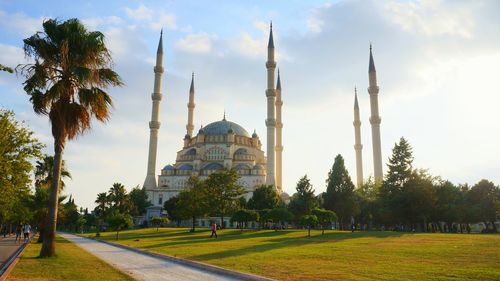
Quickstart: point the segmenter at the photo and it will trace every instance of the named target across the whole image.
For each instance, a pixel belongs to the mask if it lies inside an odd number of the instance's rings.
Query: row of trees
[[[187,189],[164,203],[164,207],[172,221],[191,219],[194,232],[196,219],[208,216],[219,216],[222,223],[225,216],[231,216],[231,221],[236,222],[240,228],[246,227],[250,221],[259,222],[259,228],[269,222],[281,224],[288,222],[300,227],[308,227],[321,226],[324,230],[331,221],[336,221],[341,229],[348,229],[353,222],[364,229],[386,229],[448,232],[455,231],[470,231],[470,223],[483,222],[490,231],[497,231],[494,223],[498,218],[500,211],[500,188],[489,181],[483,179],[473,186],[463,185],[455,185],[448,181],[432,176],[425,170],[413,168],[413,155],[411,145],[403,137],[395,145],[388,164],[388,170],[382,182],[367,181],[360,188],[355,188],[341,155],[337,155],[326,180],[326,191],[317,195],[306,174],[297,182],[296,191],[291,197],[289,202],[286,206],[272,186],[260,186],[255,190],[251,199],[247,203],[243,196],[244,190],[237,184],[238,174],[234,171],[222,170],[210,175],[206,180],[202,181],[195,177],[190,178]]]
[[[382,182],[367,181],[359,188],[355,189],[348,173],[345,168],[342,156],[338,155],[326,181],[327,185],[327,191],[318,197],[318,202],[328,209],[333,210],[338,214],[341,227],[346,227],[346,222],[352,216],[362,225],[368,229],[374,227],[389,229],[448,232],[469,230],[469,223],[483,222],[490,231],[497,231],[494,222],[498,219],[500,212],[500,188],[491,182],[483,179],[471,187],[466,184],[462,185],[455,185],[449,181],[430,175],[427,170],[414,169],[412,148],[406,139],[402,138],[395,145],[387,166],[388,170]]]

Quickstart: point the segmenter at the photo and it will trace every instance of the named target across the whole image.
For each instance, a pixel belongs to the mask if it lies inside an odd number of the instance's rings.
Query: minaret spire
[[[189,101],[187,105],[188,109],[188,122],[186,126],[187,134],[189,137],[193,137],[194,121],[194,110],[195,106],[194,99],[195,92],[194,83],[194,72],[192,72],[192,78],[189,93]]]
[[[163,68],[163,40],[162,36],[163,32],[161,31],[157,52],[156,63],[154,70],[155,75],[153,92],[151,96],[152,100],[152,110],[151,121],[149,122],[150,134],[149,149],[148,158],[147,175],[144,184],[145,189],[148,190],[154,189],[157,187],[155,171],[156,171],[156,161],[158,137],[158,132],[160,127],[159,116],[159,109],[160,103],[162,96],[161,92]],[[154,199],[150,197],[151,201]]]
[[[355,90],[354,113],[354,120],[353,124],[355,129],[355,143],[354,147],[356,155],[356,167],[357,185],[358,189],[363,183],[363,179],[362,156],[362,152],[361,135],[360,126],[361,128],[360,114],[357,95],[357,90],[355,86]]]
[[[267,72],[267,88],[266,92],[267,102],[267,118],[265,122],[267,129],[267,167],[266,184],[276,186],[275,175],[275,131],[276,126],[275,113],[275,99],[276,95],[275,82],[275,67],[276,69],[275,54],[274,43],[272,29],[272,21],[270,27],[270,32],[268,46],[268,56],[266,64]]]
[[[370,103],[371,113],[370,122],[372,130],[373,162],[374,160],[374,177],[376,182],[381,182],[383,179],[382,163],[381,148],[381,144],[380,129],[381,119],[379,115],[378,100],[379,86],[378,88],[377,82],[375,66],[373,58],[372,49],[372,45],[370,44],[369,71],[369,85],[368,90],[370,97]]]
[[[278,191],[282,192],[283,187],[282,184],[282,153],[283,149],[282,142],[282,130],[283,126],[282,119],[282,106],[283,104],[281,92],[281,85],[280,72],[278,68],[278,72],[276,88],[276,103],[275,101],[276,109],[276,186]]]

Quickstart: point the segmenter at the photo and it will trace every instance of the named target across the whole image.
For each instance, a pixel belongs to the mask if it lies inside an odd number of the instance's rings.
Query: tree
[[[43,145],[34,137],[34,133],[23,123],[16,121],[13,112],[2,109],[0,109],[0,209],[0,227],[5,224],[23,221],[27,219],[22,217],[20,212],[16,213],[17,209],[30,201],[31,174],[33,169],[32,160],[40,158]]]
[[[164,202],[164,204],[163,208],[167,213],[168,218],[172,221],[176,221],[177,222],[177,226],[180,226],[180,221],[181,223],[182,218],[178,212],[177,210],[178,208],[179,196],[177,195],[170,198]]]
[[[140,216],[146,213],[148,207],[152,205],[148,199],[147,194],[145,187],[141,188],[137,186],[130,191],[129,196],[130,201],[131,205],[131,215],[134,216]]]
[[[54,140],[54,168],[48,212],[47,229],[41,251],[40,256],[55,256],[55,232],[57,220],[58,199],[63,151],[67,140],[71,140],[83,133],[91,127],[92,116],[104,123],[109,117],[110,107],[112,103],[111,97],[103,90],[110,86],[122,86],[121,78],[110,68],[112,61],[110,53],[105,45],[103,33],[97,32],[89,32],[83,24],[77,19],[72,19],[62,22],[52,19],[43,22],[43,32],[39,32],[24,40],[24,52],[27,57],[33,58],[36,63],[19,66],[21,72],[26,78],[24,89],[30,97],[35,113],[49,116]]]
[[[294,215],[289,211],[285,208],[276,208],[269,211],[266,216],[267,218],[268,219],[273,221],[273,223],[283,225],[283,223],[292,221],[294,219]],[[276,226],[275,228],[276,232],[278,229]]]
[[[326,181],[327,187],[326,193],[323,195],[325,208],[334,211],[339,217],[341,227],[345,230],[345,225],[350,217],[356,215],[359,211],[354,190],[355,187],[345,166],[343,157],[339,154],[335,158],[334,164],[328,174],[328,177]]]
[[[176,209],[174,212],[181,218],[188,218],[192,219],[192,227],[191,232],[195,232],[196,218],[201,217],[207,214],[208,210],[207,195],[204,189],[205,189],[204,182],[200,181],[198,177],[193,176],[188,179],[187,186],[188,189],[181,191],[178,196],[178,201],[176,204]]]
[[[36,161],[35,174],[35,186],[37,187],[50,188],[52,181],[53,172],[54,166],[54,157],[49,155],[44,155],[42,160]],[[71,173],[67,170],[66,165],[64,160],[62,160],[61,167],[61,174],[59,186],[60,190],[63,190],[65,186],[65,183],[63,178],[67,178],[72,179]]]
[[[118,236],[120,231],[124,229],[127,229],[133,227],[133,221],[132,217],[128,214],[126,214],[120,213],[115,211],[108,219],[108,223],[111,228],[116,231],[116,240],[118,240]]]
[[[332,222],[336,221],[338,219],[336,214],[333,211],[317,208],[312,211],[313,215],[317,217],[318,221],[318,222],[321,226],[322,230],[322,236],[324,233],[324,231],[326,227],[331,226]]]
[[[314,215],[305,215],[300,218],[300,224],[303,226],[307,227],[308,231],[308,237],[310,237],[310,232],[311,228],[318,224],[318,218]]]
[[[209,209],[213,215],[220,216],[221,220],[221,228],[224,228],[224,219],[225,215],[229,214],[235,210],[239,197],[244,194],[244,189],[237,183],[239,176],[235,170],[227,170],[223,169],[215,172],[209,175],[205,182],[206,186],[204,189],[206,193],[208,206]]]
[[[0,65],[0,71],[7,71],[5,72],[13,73],[14,71],[12,68],[5,66],[1,64]]]
[[[474,185],[470,190],[467,195],[467,201],[471,209],[475,210],[474,218],[478,221],[483,221],[486,227],[486,231],[498,232],[495,224],[498,218],[498,211],[500,207],[500,190],[499,186],[495,186],[493,182],[483,179]],[[491,222],[491,230],[488,229]]]
[[[241,230],[243,231],[243,228],[245,228],[248,222],[254,221],[258,221],[259,219],[259,213],[254,210],[250,210],[242,209],[237,211],[233,214],[231,218],[231,222],[236,222],[238,223]]]
[[[168,218],[164,217],[154,217],[151,219],[151,223],[154,225],[152,226],[156,226],[158,232],[160,225],[168,223]]]
[[[249,200],[247,204],[248,208],[256,210],[271,209],[277,208],[281,204],[281,200],[273,185],[261,185],[255,189],[252,196]]]
[[[52,183],[52,179],[54,166],[54,157],[49,155],[44,155],[42,159],[36,161],[35,171],[34,175],[35,181],[35,187],[38,189],[44,189],[49,191]],[[41,194],[42,190],[38,190],[40,196],[35,196],[35,198],[43,201],[35,201],[35,209],[37,220],[39,226],[38,231],[39,229],[38,243],[43,242],[46,227],[47,215],[47,206],[49,202],[49,197]],[[64,159],[61,164],[61,176],[59,186],[61,192],[65,186],[64,178],[72,179],[70,172],[67,170]],[[48,195],[49,195],[49,192],[43,192]]]
[[[295,216],[297,220],[304,215],[311,213],[312,209],[318,206],[318,201],[314,194],[314,190],[312,184],[305,174],[298,182],[296,188],[296,193],[292,197],[289,204],[289,208]]]
[[[121,213],[130,213],[130,204],[129,197],[125,188],[123,184],[119,183],[114,183],[108,192],[109,201],[111,202],[111,207]]]
[[[389,158],[388,170],[383,183],[379,190],[380,194],[381,202],[380,210],[382,221],[387,223],[404,220],[404,218],[399,215],[403,213],[402,207],[400,204],[401,193],[406,182],[408,182],[411,178],[413,170],[412,165],[413,159],[411,146],[405,138],[401,137],[399,143],[395,143],[390,160]]]
[[[366,224],[369,231],[372,227],[374,220],[380,220],[380,211],[381,209],[379,197],[378,198],[379,193],[380,185],[376,184],[374,180],[370,177],[369,179],[362,184],[359,188],[355,189],[356,200],[359,211],[358,215],[354,218],[362,224]]]

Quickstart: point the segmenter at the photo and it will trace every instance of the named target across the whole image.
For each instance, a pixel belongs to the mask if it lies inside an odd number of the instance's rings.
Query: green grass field
[[[25,280],[36,281],[49,280],[53,281],[64,280],[80,280],[84,281],[103,280],[134,280],[101,260],[68,241],[58,236],[56,249],[57,253],[57,257],[51,258],[37,258],[41,248],[41,244],[30,244],[13,270],[8,279],[14,281]]]
[[[218,239],[208,239],[209,233],[206,229],[189,234],[186,229],[166,228],[157,229],[152,228],[122,232],[118,241],[114,240],[116,234],[112,232],[101,233],[103,239],[151,251],[203,262],[227,268],[261,275],[282,280],[431,280],[500,280],[500,235],[458,234],[411,234],[391,232],[351,232],[328,231],[323,235],[318,231],[311,231],[311,237],[307,237],[307,231],[246,231],[242,234],[237,230],[221,230]]]

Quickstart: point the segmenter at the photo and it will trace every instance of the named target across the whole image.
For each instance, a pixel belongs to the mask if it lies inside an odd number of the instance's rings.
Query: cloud
[[[45,17],[30,17],[23,13],[15,13],[13,14],[0,10],[0,26],[12,32],[14,31],[23,37],[29,36],[40,30],[42,26],[42,23]]]
[[[196,34],[190,34],[180,39],[176,42],[175,47],[179,50],[186,52],[200,54],[204,54],[209,53],[212,49],[212,42],[214,37],[209,35],[206,33],[198,33]]]
[[[124,8],[127,15],[131,18],[136,20],[140,20],[151,21],[153,18],[153,14],[154,14],[153,10],[149,8],[142,4],[140,6],[135,9],[130,8],[126,7]]]
[[[81,20],[87,27],[90,30],[95,30],[101,27],[120,26],[124,25],[124,23],[125,23],[123,19],[117,16],[109,16],[105,17],[99,17],[85,18]]]
[[[177,28],[175,15],[160,9],[161,10],[154,10],[145,6],[146,5],[141,4],[140,6],[134,9],[126,7],[124,9],[129,18],[133,19],[140,22],[144,22],[148,27],[154,30],[158,30],[162,28],[167,28],[171,30],[176,30]]]
[[[332,5],[331,3],[327,3],[311,10],[310,15],[306,20],[306,25],[309,30],[314,33],[318,33],[321,32],[324,24],[325,23],[321,16],[321,12],[330,8]]]
[[[472,38],[474,26],[474,13],[476,3],[467,2],[459,3],[458,1],[452,2],[447,2],[440,0],[422,0],[420,1],[410,1],[406,2],[394,1],[388,2],[385,7],[386,13],[391,21],[405,31],[418,33],[429,36],[434,36],[447,35],[458,36],[469,39]]]

